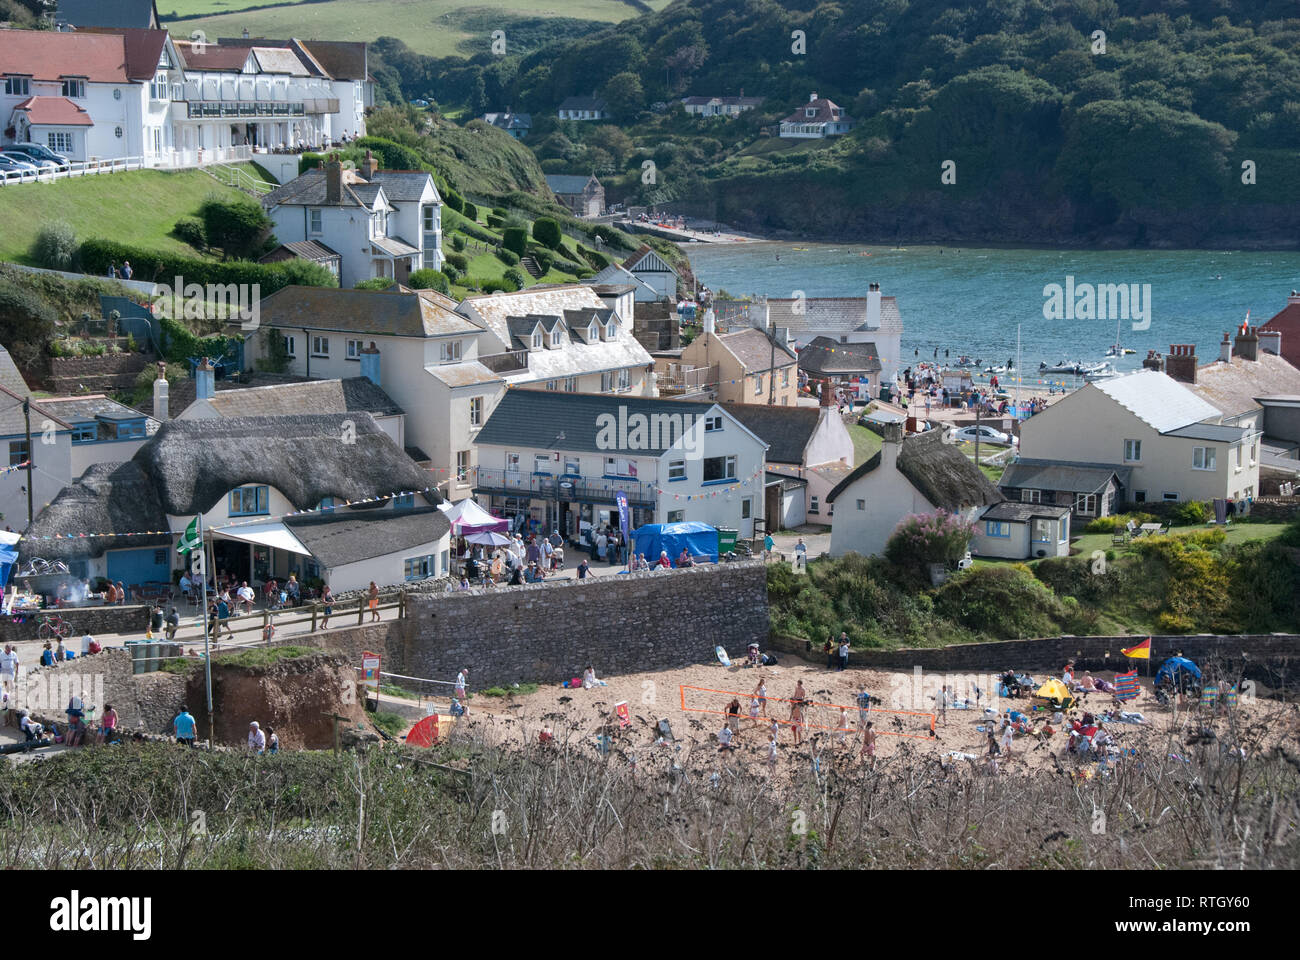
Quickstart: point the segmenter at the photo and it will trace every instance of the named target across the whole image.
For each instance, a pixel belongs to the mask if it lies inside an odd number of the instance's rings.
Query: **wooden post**
[[[267,640],[267,632],[266,629],[270,622],[270,614],[269,610],[264,610],[263,615],[263,628],[262,632],[264,638],[267,642],[267,646],[269,646],[269,640]]]
[[[365,613],[367,595],[363,594],[358,601],[358,626],[363,625],[364,619],[364,611]]]
[[[317,630],[317,618],[318,604],[313,601],[311,609],[312,616],[311,631],[314,634]]]

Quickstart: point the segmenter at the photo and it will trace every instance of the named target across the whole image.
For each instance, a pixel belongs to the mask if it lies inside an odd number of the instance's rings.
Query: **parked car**
[[[21,153],[34,160],[40,160],[47,161],[59,169],[67,169],[70,164],[69,158],[54,151],[42,144],[36,143],[17,143],[3,149],[5,153]]]
[[[26,153],[14,151],[4,150],[0,155],[16,162],[28,164],[41,171],[54,171],[58,169],[58,165],[52,161],[32,156]]]
[[[12,155],[0,152],[0,173],[38,174],[40,170],[35,164],[16,154]]]
[[[1011,446],[1018,445],[1018,438],[1012,436],[985,425],[969,426],[955,430],[952,435],[952,440],[959,441],[973,442],[978,439],[981,443],[990,443]]]

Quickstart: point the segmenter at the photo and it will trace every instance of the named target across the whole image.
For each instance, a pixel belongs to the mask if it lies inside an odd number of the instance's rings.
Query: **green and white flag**
[[[198,533],[198,518],[196,517],[188,526],[178,542],[177,547],[177,552],[183,554],[189,554],[191,550],[199,546],[201,542]]]

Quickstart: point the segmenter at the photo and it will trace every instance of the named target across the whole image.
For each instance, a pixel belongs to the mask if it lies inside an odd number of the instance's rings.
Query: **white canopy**
[[[266,546],[311,557],[311,553],[283,523],[276,522],[223,528],[214,528],[212,533],[228,538]]]
[[[447,518],[451,522],[452,532],[457,533],[464,529],[484,528],[491,529],[503,529],[509,522],[493,516],[478,505],[474,498],[468,498],[451,506],[446,512]]]

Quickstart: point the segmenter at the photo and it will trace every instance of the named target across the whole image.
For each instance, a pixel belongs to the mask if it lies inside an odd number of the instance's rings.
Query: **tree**
[[[64,221],[53,221],[42,225],[32,246],[31,255],[38,265],[45,268],[65,271],[70,270],[77,252],[77,242],[73,227]]]
[[[46,344],[54,331],[55,313],[52,307],[40,297],[7,279],[0,276],[0,330],[4,331],[7,346],[16,361],[23,366],[31,366],[39,362]]]
[[[550,218],[539,218],[533,223],[532,232],[534,239],[553,250],[559,250],[562,242],[562,234],[558,223]]]
[[[953,565],[963,557],[974,534],[973,524],[959,516],[941,510],[933,514],[916,514],[905,517],[894,530],[886,544],[885,557],[896,566],[917,576],[925,576],[931,564]]]
[[[507,227],[503,233],[502,246],[522,257],[527,249],[527,233],[525,229],[517,227]]]
[[[199,208],[199,218],[203,223],[205,236],[210,244],[221,247],[224,259],[241,258],[260,252],[270,233],[272,223],[259,203],[251,198],[242,196],[230,198],[210,194]]]
[[[606,102],[612,114],[617,118],[626,120],[630,118],[645,105],[645,94],[640,78],[634,73],[625,71],[612,76],[600,90],[600,95]]]

